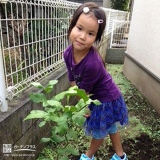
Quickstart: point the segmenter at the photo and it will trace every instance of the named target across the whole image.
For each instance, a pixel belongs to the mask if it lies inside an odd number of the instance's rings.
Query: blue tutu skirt
[[[127,125],[128,123],[128,113],[126,104],[122,95],[118,98],[119,99],[110,102],[106,102],[101,104],[102,105],[96,106],[95,104],[91,103],[89,106],[89,108],[91,112],[91,114],[89,118],[87,118],[84,124],[85,135],[95,137],[95,135],[100,139],[105,138],[109,133],[109,131],[113,124],[119,124],[120,128],[121,126],[123,127]]]

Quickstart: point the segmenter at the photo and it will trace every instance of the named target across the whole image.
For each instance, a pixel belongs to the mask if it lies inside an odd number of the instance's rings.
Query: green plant
[[[115,9],[124,11],[128,11],[129,10],[129,6],[130,0],[111,0],[111,5],[113,9]]]
[[[81,128],[85,120],[84,114],[87,112],[87,107],[90,103],[94,103],[97,105],[101,104],[98,100],[94,100],[90,99],[91,95],[87,95],[85,91],[81,89],[80,90],[77,86],[71,87],[66,91],[64,91],[54,96],[50,99],[48,100],[46,95],[50,94],[53,89],[54,85],[59,81],[55,80],[51,80],[46,86],[40,85],[42,84],[35,82],[31,84],[45,92],[43,93],[32,93],[30,96],[31,100],[35,103],[41,103],[43,107],[43,110],[32,110],[30,113],[24,120],[35,119],[42,119],[38,127],[42,127],[48,123],[51,127],[51,137],[47,138],[42,138],[41,141],[44,142],[52,142],[56,144],[63,142],[63,145],[59,148],[56,149],[57,156],[56,159],[59,160],[69,160],[68,156],[71,155],[78,155],[79,153],[78,149],[76,149],[69,144],[73,144],[70,142],[74,142],[76,143],[78,138],[79,128]],[[76,105],[69,105],[70,100],[69,102],[71,96],[75,96],[80,98],[79,99]],[[63,100],[66,99],[66,105],[62,105],[62,100]]]

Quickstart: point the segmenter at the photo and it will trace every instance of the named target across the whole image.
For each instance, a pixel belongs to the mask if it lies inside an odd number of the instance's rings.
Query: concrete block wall
[[[0,113],[0,160],[34,160],[40,153],[41,149],[47,144],[43,143],[40,143],[40,139],[43,137],[48,137],[50,133],[50,129],[49,126],[46,126],[41,128],[38,126],[40,122],[39,120],[31,120],[23,121],[24,118],[29,114],[31,110],[36,109],[42,109],[42,107],[40,104],[36,104],[30,101],[29,97],[29,93],[35,92],[38,90],[33,87],[26,91],[25,90],[25,94],[21,94],[18,98],[13,101],[9,102],[9,111],[5,113]],[[45,85],[48,84],[49,80],[57,79],[58,83],[55,87],[51,96],[56,94],[69,88],[70,86],[65,66],[62,67],[41,81],[41,84]],[[35,145],[36,147],[36,151],[32,152],[11,152],[8,157],[7,154],[3,153],[3,144],[12,144],[13,146],[28,145]],[[32,156],[20,156],[18,157],[13,154],[18,154],[18,155],[22,154],[31,155],[32,153]]]
[[[108,50],[107,48],[106,55],[106,60],[105,58],[106,63],[119,64],[123,64],[124,62],[125,49],[121,48],[109,48]]]

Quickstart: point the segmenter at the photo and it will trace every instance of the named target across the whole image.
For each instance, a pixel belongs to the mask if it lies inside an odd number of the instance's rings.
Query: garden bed
[[[149,104],[147,100],[143,98],[133,85],[124,77],[122,70],[123,65],[107,64],[107,69],[110,73],[118,86],[121,90],[123,94],[128,107],[130,124],[124,129],[119,132],[121,132],[122,142],[124,150],[127,154],[129,160],[156,160],[160,159],[160,148],[159,150],[160,142],[160,117],[150,104]],[[97,152],[95,156],[97,160],[109,160],[114,153],[114,151],[111,145],[110,139],[106,138],[104,143]],[[81,155],[88,148],[89,144],[89,138],[85,137],[82,130],[80,130],[79,135],[78,142],[77,144],[73,143],[69,144],[79,149]],[[49,144],[42,152],[37,160],[45,159],[46,160],[55,160],[55,155],[54,148],[57,147],[53,144]],[[80,156],[70,156],[70,160],[78,160]]]

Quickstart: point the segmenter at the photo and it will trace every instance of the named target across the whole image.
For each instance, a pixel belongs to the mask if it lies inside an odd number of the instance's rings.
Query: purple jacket
[[[87,55],[77,64],[75,64],[73,56],[72,46],[71,44],[64,52],[64,58],[68,71],[69,81],[75,81],[78,87],[82,89],[83,89],[90,94],[94,94],[91,97],[91,99],[97,99],[101,102],[107,102],[115,100],[119,98],[121,94],[120,90],[114,82],[111,76],[107,71],[103,64],[102,60],[100,56],[94,48],[92,46],[91,48]]]

